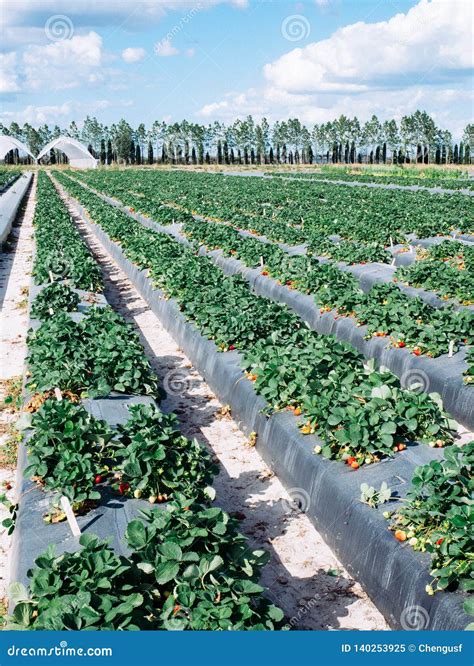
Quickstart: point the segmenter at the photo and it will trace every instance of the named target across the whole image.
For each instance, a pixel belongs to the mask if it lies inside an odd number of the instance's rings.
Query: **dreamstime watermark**
[[[427,611],[424,607],[416,605],[412,605],[405,608],[402,612],[400,618],[400,623],[403,629],[408,631],[419,630],[423,630],[427,628],[429,624],[429,615]]]
[[[186,371],[181,369],[175,369],[168,372],[163,379],[163,386],[167,394],[176,395],[182,395],[189,391],[192,387],[193,382]]]
[[[68,16],[59,14],[57,15],[53,15],[48,18],[45,24],[45,33],[49,40],[56,42],[72,39],[74,32],[74,26],[72,21]]]
[[[158,52],[168,44],[171,44],[173,38],[177,36],[199,12],[203,10],[204,6],[202,2],[198,2],[184,15],[180,19],[166,34],[164,37],[155,44],[155,52]]]
[[[302,619],[313,607],[317,605],[317,596],[313,597],[298,610],[297,614],[291,617],[288,622],[285,626],[285,629],[293,629],[298,626]]]
[[[419,369],[410,369],[403,373],[400,379],[401,386],[406,389],[408,389],[418,394],[429,392],[430,381],[429,378],[425,372]]]
[[[8,656],[15,657],[58,657],[62,658],[67,657],[112,657],[113,653],[112,648],[98,647],[68,647],[67,641],[62,640],[60,644],[52,647],[18,647],[13,644],[7,649]]]
[[[282,500],[282,504],[285,509],[285,512],[292,512],[298,510],[304,513],[307,511],[310,505],[310,496],[304,489],[300,488],[292,488],[287,491],[290,498],[285,498]]]
[[[300,41],[307,38],[311,31],[311,27],[307,18],[302,15],[290,15],[284,19],[281,25],[281,32],[284,38],[289,41],[294,42]]]

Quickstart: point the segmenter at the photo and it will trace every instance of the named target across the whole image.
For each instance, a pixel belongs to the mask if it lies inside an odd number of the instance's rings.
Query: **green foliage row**
[[[102,279],[100,271],[95,261],[86,247],[69,214],[50,179],[44,171],[39,171],[38,176],[37,201],[33,223],[35,230],[36,251],[33,270],[33,274],[36,284],[40,284],[52,281],[67,279],[74,287],[97,292],[102,289]]]
[[[221,350],[240,349],[243,355],[243,365],[249,375],[257,377],[256,390],[270,402],[274,409],[297,406],[310,425],[309,430],[318,432],[326,444],[322,452],[329,457],[342,459],[351,454],[357,455],[361,463],[371,462],[380,455],[393,455],[394,448],[400,441],[417,439],[429,442],[435,438],[447,444],[452,441],[451,426],[437,404],[429,396],[402,389],[397,378],[390,373],[380,372],[364,364],[364,358],[350,346],[308,330],[304,323],[286,307],[254,294],[246,281],[239,276],[225,277],[222,272],[209,258],[197,255],[193,249],[183,246],[168,235],[152,231],[66,177],[57,175],[71,193],[80,200],[93,220],[100,225],[109,236],[120,244],[126,256],[139,267],[149,269],[153,283],[169,297],[175,298],[185,316],[192,321],[204,336],[214,340]]]
[[[474,462],[474,440],[463,446],[453,446],[446,450],[444,459],[427,464],[416,469],[406,503],[395,515],[394,526],[405,530],[411,539],[411,543],[416,550],[432,553],[432,574],[435,578],[435,588],[441,590],[452,589],[459,585],[466,591],[472,592],[474,588],[474,506],[473,498],[474,488],[473,466]]]
[[[339,234],[343,239],[363,242],[377,242],[387,247],[392,239],[394,243],[407,241],[407,235],[413,233],[420,238],[448,233],[452,230],[473,231],[474,200],[462,194],[433,194],[421,191],[416,192],[329,184],[249,177],[245,178],[214,174],[161,171],[134,170],[130,171],[112,171],[84,172],[78,176],[92,186],[130,205],[130,191],[139,195],[133,204],[136,209],[159,220],[155,213],[158,204],[167,203],[187,212],[227,221],[240,228],[253,229],[273,240],[294,244],[311,241],[313,236],[318,237]]]
[[[262,567],[269,558],[264,551],[251,549],[242,535],[238,533],[236,521],[218,508],[210,508],[179,495],[167,509],[143,512],[142,517],[129,523],[125,536],[131,553],[128,557],[116,555],[108,544],[89,534],[80,536],[81,550],[56,556],[52,546],[36,560],[36,567],[30,573],[30,591],[16,583],[11,592],[16,605],[13,615],[8,620],[7,629],[14,630],[268,630],[281,628],[284,613],[261,596],[264,589],[257,583]]]

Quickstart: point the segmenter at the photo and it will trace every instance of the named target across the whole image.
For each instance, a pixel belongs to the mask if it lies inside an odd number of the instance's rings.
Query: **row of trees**
[[[450,131],[439,128],[428,113],[418,110],[414,113],[403,117],[398,125],[395,120],[380,121],[375,115],[362,124],[357,117],[352,118],[342,115],[335,120],[308,128],[296,118],[276,122],[271,126],[265,117],[258,124],[251,115],[227,125],[216,121],[208,126],[185,121],[170,124],[157,120],[147,129],[142,122],[135,130],[125,119],[109,126],[102,125],[95,117],[86,117],[81,128],[73,121],[66,130],[56,126],[51,129],[45,124],[36,129],[26,122],[22,127],[13,122],[8,128],[0,124],[0,133],[12,135],[27,144],[33,154],[38,154],[42,146],[60,135],[68,135],[83,142],[102,164],[121,163],[141,164],[146,163],[198,164],[206,163],[246,164],[335,162],[400,163],[410,162],[470,164],[474,150],[474,124],[467,124],[460,144],[454,144]],[[61,161],[61,156],[53,153],[50,160]]]

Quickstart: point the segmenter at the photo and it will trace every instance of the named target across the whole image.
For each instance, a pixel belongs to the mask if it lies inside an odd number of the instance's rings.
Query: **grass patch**
[[[0,403],[0,411],[8,409],[13,412],[18,412],[21,406],[22,388],[22,376],[18,375],[10,378],[10,379],[0,382],[0,390],[6,394]]]
[[[28,305],[28,298],[24,298],[22,299],[16,303],[16,307],[17,309],[26,310]]]
[[[8,435],[5,442],[0,447],[0,468],[5,469],[14,469],[16,468],[18,452],[18,446],[22,439],[22,435],[21,434],[14,425],[9,425],[6,430]]]

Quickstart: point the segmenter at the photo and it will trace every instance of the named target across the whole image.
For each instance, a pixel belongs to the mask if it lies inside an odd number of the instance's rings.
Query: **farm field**
[[[392,608],[377,595],[377,577],[355,565],[357,555],[343,527],[334,528],[312,487],[311,476],[329,475],[334,502],[349,501],[346,510],[361,522],[361,540],[369,528],[383,535],[384,547],[368,544],[381,567],[390,553],[420,570],[419,598],[430,606],[435,623],[460,622],[470,608],[466,599],[473,577],[470,497],[474,451],[473,336],[472,199],[466,196],[347,188],[343,186],[152,170],[76,171],[38,170],[33,224],[35,249],[29,298],[29,327],[21,427],[25,439],[19,461],[23,498],[4,523],[12,533],[19,561],[13,563],[16,608],[6,627],[33,629],[288,629],[294,626],[288,612],[296,601],[288,591],[280,597],[268,582],[269,556],[256,537],[245,534],[245,515],[227,490],[224,511],[219,493],[220,456],[182,431],[183,423],[167,406],[170,381],[155,370],[153,358],[130,323],[104,297],[108,271],[90,248],[100,244],[164,327],[162,335],[172,335],[247,436],[253,456],[259,454],[290,490],[290,521],[298,520],[298,508],[326,535],[346,580],[358,569],[363,587],[391,624],[404,605]],[[81,526],[97,519],[96,532],[85,530],[75,553],[66,548],[67,522],[61,499],[66,497]],[[368,598],[359,591],[359,628],[384,626]],[[118,534],[109,506],[110,498],[119,498],[124,534]],[[307,466],[289,470],[284,452],[290,441],[297,459],[304,455]],[[61,554],[49,552],[33,565],[45,542],[55,543]],[[38,545],[28,545],[24,534],[33,529],[42,535]],[[74,573],[87,568],[94,561],[97,572],[79,580]],[[453,610],[449,621],[440,609],[444,595]],[[389,486],[396,474],[408,477],[403,488]],[[410,263],[395,266],[395,257],[410,255]],[[412,583],[403,578],[394,582],[398,587]],[[56,581],[43,590],[45,578]]]
[[[382,168],[377,171],[377,167],[370,169],[359,168],[323,167],[318,171],[296,171],[292,170],[282,171],[275,170],[266,172],[267,176],[293,178],[298,179],[331,180],[361,183],[371,183],[389,185],[415,186],[425,188],[459,189],[473,191],[474,185],[472,178],[468,178],[465,172],[454,170],[445,173],[432,169],[421,170],[406,168]]]
[[[287,666],[302,660],[314,664],[467,666],[474,644],[474,239],[473,6],[468,0],[406,0],[402,3],[344,0],[150,0],[98,2],[3,0],[0,29],[0,666],[14,666],[26,657],[67,666],[84,657],[116,666],[133,663],[205,666]]]
[[[20,175],[20,171],[12,169],[4,169],[0,168],[0,192],[7,188],[11,182],[12,183]]]

